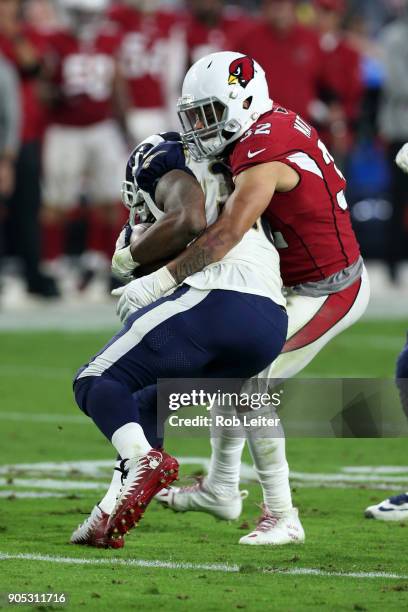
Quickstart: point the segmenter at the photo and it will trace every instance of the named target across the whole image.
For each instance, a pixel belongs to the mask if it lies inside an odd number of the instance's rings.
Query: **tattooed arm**
[[[169,263],[153,273],[130,283],[125,289],[115,291],[114,295],[120,295],[117,311],[122,321],[126,320],[131,313],[152,303],[173,289],[191,275],[200,271],[208,265],[220,260],[235,246],[239,243],[245,234],[256,222],[268,206],[276,189],[280,191],[289,191],[297,185],[299,178],[296,172],[278,161],[253,167],[240,174],[235,181],[235,190],[228,200],[218,220],[206,230],[178,256]]]
[[[221,214],[215,223],[211,226],[194,242],[176,258],[166,266],[178,285],[187,277],[201,270],[206,266],[220,260],[234,247],[239,243],[245,234],[256,222],[268,206],[276,190],[283,191],[289,191],[295,187],[299,179],[294,170],[285,165],[278,162],[272,162],[252,167],[237,176],[235,183],[235,190],[228,200]]]

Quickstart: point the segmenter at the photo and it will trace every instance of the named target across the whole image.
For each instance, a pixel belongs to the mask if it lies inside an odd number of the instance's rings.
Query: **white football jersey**
[[[201,271],[187,278],[185,282],[193,287],[203,289],[229,289],[263,296],[272,298],[278,304],[285,305],[286,301],[282,293],[282,282],[280,274],[280,267],[279,254],[273,243],[272,233],[268,239],[266,232],[270,228],[259,219],[253,228],[246,233],[241,241],[220,261],[209,265]],[[204,190],[207,225],[211,225],[216,221],[233,189],[232,181],[227,174],[228,170],[222,163],[215,160],[194,161],[187,155],[187,166],[193,173]]]
[[[202,290],[214,289],[233,290],[245,293],[259,295],[273,299],[279,305],[285,306],[286,302],[282,292],[279,255],[273,243],[272,234],[268,232],[270,226],[259,219],[253,228],[247,232],[239,244],[235,247],[220,261],[206,266],[203,270],[192,275],[186,279],[185,283]],[[216,160],[206,160],[199,162],[193,160],[185,150],[186,166],[194,175],[200,184],[205,194],[205,205],[207,225],[211,225],[216,221],[233,189],[232,180],[227,168],[223,163]],[[146,191],[142,191],[146,204],[153,216],[157,219],[161,218],[164,213],[159,209]],[[152,157],[156,154],[152,150]]]

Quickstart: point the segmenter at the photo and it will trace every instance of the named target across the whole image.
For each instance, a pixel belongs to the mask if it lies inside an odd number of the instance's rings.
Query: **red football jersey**
[[[285,193],[276,193],[264,214],[271,227],[281,260],[281,273],[285,287],[322,280],[344,269],[354,263],[360,255],[360,249],[352,227],[345,194],[346,182],[316,130],[309,125],[297,114],[275,105],[272,111],[263,115],[238,142],[231,153],[230,163],[234,177],[254,165],[276,161],[281,162],[293,168],[300,177],[300,182],[292,191]]]
[[[360,111],[360,106],[363,94],[363,84],[362,77],[361,58],[358,52],[348,44],[346,40],[329,35],[320,37],[320,45],[322,52],[322,75],[323,85],[326,86],[335,93],[343,107],[346,117],[351,121],[357,119]]]
[[[187,42],[189,61],[190,65],[194,63],[206,55],[223,50],[240,51],[240,49],[231,47],[229,43],[230,39],[243,36],[250,29],[253,24],[253,19],[243,12],[238,10],[226,10],[223,15],[220,21],[216,26],[210,27],[200,21],[191,14],[187,18],[186,26],[187,34]]]
[[[167,82],[173,68],[172,64],[179,62],[183,65],[184,59],[177,56],[179,48],[181,32],[179,28],[182,18],[176,13],[159,11],[151,14],[144,14],[127,5],[115,5],[109,13],[109,19],[121,28],[122,38],[119,56],[122,73],[128,83],[132,101],[134,107],[146,109],[153,108],[162,108],[166,106]]]
[[[52,81],[58,90],[59,98],[50,115],[50,122],[73,126],[88,126],[107,119],[113,117],[112,98],[116,68],[115,57],[120,42],[120,38],[117,33],[107,30],[102,31],[92,39],[82,39],[75,37],[70,31],[60,31],[52,33],[47,37],[48,45],[48,57],[52,70]]]
[[[258,22],[248,31],[243,34],[232,31],[228,45],[229,49],[248,55],[257,61],[265,71],[271,97],[287,107],[293,109],[306,118],[310,117],[310,104],[318,98],[321,76],[321,52],[317,35],[312,31],[302,26],[298,25],[288,32],[284,34],[277,32],[264,22]]]

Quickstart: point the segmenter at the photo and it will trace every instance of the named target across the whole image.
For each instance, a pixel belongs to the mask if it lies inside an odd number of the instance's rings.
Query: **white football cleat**
[[[110,515],[102,511],[100,507],[97,504],[92,510],[89,516],[73,533],[70,540],[72,544],[84,545],[98,547],[107,547],[107,541],[105,537],[105,531]],[[115,548],[122,548],[124,544],[123,538],[115,541]]]
[[[287,513],[283,515],[276,515],[272,514],[264,503],[262,506],[263,513],[254,531],[240,539],[238,544],[251,545],[274,545],[297,544],[305,543],[305,534],[299,518],[297,508],[293,508]]]
[[[169,487],[161,491],[155,498],[164,506],[178,512],[196,511],[210,514],[222,520],[233,520],[238,519],[242,511],[242,502],[248,495],[248,491],[240,491],[233,495],[228,495],[224,497],[216,494],[209,490],[204,479],[198,479],[198,482],[194,485],[186,487]]]
[[[125,460],[125,466],[127,473],[120,492],[117,498],[115,506],[109,518],[105,532],[105,536],[108,546],[116,548],[118,544],[129,531],[138,525],[151,501],[160,490],[168,486],[178,478],[179,465],[176,459],[165,452],[152,449],[143,456]]]
[[[365,511],[365,517],[385,521],[403,521],[408,520],[408,493],[404,493],[390,498],[376,505],[368,507]]]

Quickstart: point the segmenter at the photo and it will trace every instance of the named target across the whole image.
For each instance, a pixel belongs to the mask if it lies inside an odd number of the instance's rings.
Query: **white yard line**
[[[12,485],[16,487],[32,488],[37,489],[65,490],[70,491],[103,490],[107,488],[107,481],[103,482],[66,480],[44,479],[24,479],[11,477],[11,482],[9,478],[0,478],[0,486],[8,486]]]
[[[336,482],[330,482],[328,483],[319,481],[313,482],[304,482],[292,480],[293,487],[311,489],[315,488],[320,489],[340,489],[344,490],[349,489],[356,489],[368,491],[385,491],[389,493],[394,492],[401,493],[407,487],[408,489],[408,481],[405,486],[403,485],[397,485],[386,482],[382,483],[372,483],[366,486],[358,483]]]
[[[41,561],[59,564],[88,565],[109,565],[132,566],[161,569],[204,571],[212,571],[226,573],[239,573],[241,570],[241,566],[234,564],[201,564],[156,560],[108,558],[58,557],[60,556],[45,555],[33,553],[23,553],[13,554],[0,552],[0,560],[16,560]],[[307,568],[273,569],[258,567],[257,571],[267,574],[278,574],[292,576],[306,575],[310,576],[344,578],[367,579],[381,579],[404,580],[408,580],[408,575],[383,572],[330,572],[314,568]]]
[[[347,467],[343,467],[341,471],[345,473],[374,474],[387,474],[385,475],[394,474],[408,474],[408,466],[351,466]]]
[[[354,473],[335,473],[331,474],[325,473],[316,473],[312,472],[308,473],[290,471],[290,477],[292,480],[304,482],[315,482],[334,483],[338,482],[343,483],[360,483],[364,484],[381,482],[398,483],[404,484],[408,482],[408,474],[395,476],[387,475],[363,473],[362,474]]]
[[[6,487],[11,485],[16,488],[61,490],[82,491],[100,490],[106,487],[113,464],[113,460],[24,463],[0,466],[0,486]],[[400,466],[379,466],[373,467],[362,466],[358,467],[342,467],[338,473],[290,472],[291,481],[296,486],[312,488],[316,487],[345,488],[359,488],[363,485],[367,488],[395,491],[408,488],[408,467]],[[188,466],[199,465],[204,471],[208,471],[210,460],[206,457],[192,456],[178,457],[179,464]],[[250,465],[242,462],[241,469],[241,482],[253,482],[257,480],[254,470]],[[88,478],[83,480],[78,479],[79,476]]]
[[[67,496],[66,494],[53,492],[31,491],[23,491],[19,492],[12,490],[0,490],[0,498],[13,499],[34,499],[57,498],[66,498]]]

